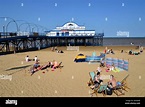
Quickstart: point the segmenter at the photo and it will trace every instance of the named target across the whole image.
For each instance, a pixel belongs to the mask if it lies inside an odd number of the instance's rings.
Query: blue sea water
[[[104,37],[103,40],[103,46],[132,46],[130,45],[139,46],[145,46],[145,37]]]

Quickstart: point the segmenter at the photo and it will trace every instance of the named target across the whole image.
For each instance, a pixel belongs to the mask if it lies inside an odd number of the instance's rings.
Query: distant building
[[[55,27],[57,28],[46,32],[46,36],[95,36],[96,32],[95,34],[95,30],[87,30],[86,31],[85,26],[80,26],[73,22],[67,22],[69,23],[65,23],[62,27]]]

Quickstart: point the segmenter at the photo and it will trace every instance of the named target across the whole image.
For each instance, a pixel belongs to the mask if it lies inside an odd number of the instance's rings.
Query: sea
[[[145,37],[103,37],[103,46],[132,46],[130,45],[139,46],[145,46]]]

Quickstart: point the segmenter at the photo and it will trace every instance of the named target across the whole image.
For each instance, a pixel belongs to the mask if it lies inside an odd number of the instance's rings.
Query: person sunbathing
[[[61,50],[58,50],[57,53],[65,53]]]
[[[51,63],[48,61],[49,62],[45,65],[41,66],[41,68],[39,69],[43,70],[49,68],[47,67],[51,67]]]
[[[54,68],[55,70],[58,65],[57,61],[55,59],[53,62],[52,71],[54,71]]]
[[[106,72],[108,72],[116,69],[115,68],[114,64],[113,63],[111,67],[111,65],[106,65]]]
[[[125,52],[123,51],[125,50],[121,50],[121,53]]]
[[[111,71],[116,70],[114,63],[113,63],[111,67]]]
[[[111,48],[110,52],[111,54],[115,54],[113,50]]]
[[[129,55],[133,55],[133,51],[131,49],[129,52]]]
[[[110,49],[108,49],[106,53],[106,54],[110,54]]]
[[[38,72],[41,68],[40,63],[39,65],[38,59],[33,66],[31,72],[31,77],[37,70]]]
[[[106,66],[107,68],[106,67],[106,72],[107,72],[111,71],[110,66]]]

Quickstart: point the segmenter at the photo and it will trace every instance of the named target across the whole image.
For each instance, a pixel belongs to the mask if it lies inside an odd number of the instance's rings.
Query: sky
[[[27,30],[32,28],[33,27],[29,28],[28,25],[34,26],[33,29],[35,31],[39,30],[39,32],[45,28],[45,29],[50,30],[55,29],[56,26],[62,26],[66,23],[70,21],[72,21],[79,25],[83,25],[85,26],[87,30],[94,30],[97,32],[95,33],[100,33],[104,32],[104,37],[122,37],[120,36],[127,37],[145,37],[145,0],[0,0],[0,32],[7,30],[8,32],[12,31],[16,31],[16,25],[14,21],[12,20],[15,20],[20,29]],[[6,19],[4,18],[7,17]]]

